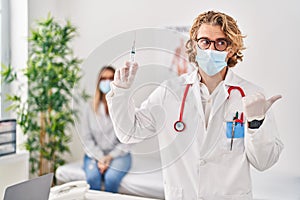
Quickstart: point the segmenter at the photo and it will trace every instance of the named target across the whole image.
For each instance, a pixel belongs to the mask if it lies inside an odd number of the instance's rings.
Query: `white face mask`
[[[99,84],[99,87],[100,91],[104,93],[105,94],[107,94],[110,90],[111,89],[110,86],[111,80],[101,80]]]
[[[196,60],[199,66],[207,75],[212,76],[213,76],[222,70],[227,64],[226,59],[228,52],[224,51],[208,50],[210,49],[204,50],[197,48],[197,51]]]

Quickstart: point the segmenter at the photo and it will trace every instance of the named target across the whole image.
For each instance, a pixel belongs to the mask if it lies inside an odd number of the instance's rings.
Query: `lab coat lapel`
[[[226,87],[222,82],[222,84],[219,89],[219,91],[211,108],[211,112],[209,117],[206,134],[204,134],[202,145],[200,148],[200,153],[204,156],[209,154],[216,146],[218,142],[222,132],[220,132],[221,128],[223,125],[223,115],[220,115],[220,112],[217,111],[219,110],[224,106],[227,99],[227,92]]]
[[[212,151],[211,150],[215,148],[220,136],[222,135],[221,127],[223,126],[223,121],[224,113],[217,112],[221,109],[224,108],[228,96],[227,87],[228,87],[227,83],[232,81],[231,80],[232,76],[232,72],[228,69],[227,75],[223,83],[222,82],[220,86],[219,91],[213,103],[212,108],[208,122],[207,130],[207,134],[204,138],[203,145],[200,150],[204,156],[205,155]]]
[[[216,113],[224,103],[227,100],[228,96],[227,88],[226,88],[225,84],[222,83],[221,87],[217,95],[214,103],[213,104],[210,115],[209,119],[209,123],[210,123]]]
[[[200,114],[200,116],[204,123],[205,121],[205,119],[202,103],[200,91],[200,86],[198,82],[198,84],[194,83],[196,84],[193,84],[192,91],[195,98],[195,105],[197,109],[199,114]]]
[[[186,78],[185,84],[192,84],[192,87],[189,89],[191,89],[194,96],[194,102],[195,106],[197,109],[198,113],[199,113],[202,120],[205,121],[204,111],[203,110],[200,91],[199,79],[198,74],[198,70],[194,70],[191,74],[189,74]]]
[[[216,99],[212,108],[209,120],[209,122],[213,119],[215,115],[222,105],[224,105],[225,102],[228,98],[228,88],[231,86],[239,86],[239,81],[238,77],[234,74],[232,70],[229,68],[227,72],[226,77],[224,81],[224,83],[222,83],[220,90],[217,95]]]

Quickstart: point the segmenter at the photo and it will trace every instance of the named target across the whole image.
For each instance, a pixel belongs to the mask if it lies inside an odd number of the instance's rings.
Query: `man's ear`
[[[228,49],[228,53],[227,58],[230,58],[234,56],[235,54],[235,49],[231,47]]]
[[[227,58],[226,56],[226,61],[228,61],[230,57],[231,59],[236,53],[235,49],[231,47],[226,51],[228,51]]]

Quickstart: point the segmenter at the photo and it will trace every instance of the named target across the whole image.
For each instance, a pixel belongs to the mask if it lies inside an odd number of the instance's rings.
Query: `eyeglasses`
[[[196,40],[197,44],[200,49],[208,49],[210,47],[211,43],[214,43],[214,46],[217,51],[224,51],[228,46],[229,44],[230,46],[231,42],[224,38],[220,38],[214,41],[212,40],[207,39],[209,38],[200,38]]]

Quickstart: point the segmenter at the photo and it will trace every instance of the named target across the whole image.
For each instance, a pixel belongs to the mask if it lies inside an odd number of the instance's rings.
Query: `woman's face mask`
[[[209,49],[203,50],[199,48],[197,48],[197,51],[196,60],[199,66],[207,75],[212,76],[216,75],[219,72],[227,65],[226,59],[228,52],[224,51],[220,51],[212,50]]]
[[[110,90],[111,89],[110,86],[111,80],[101,80],[99,84],[99,87],[100,91],[104,93],[105,94],[107,94]]]

